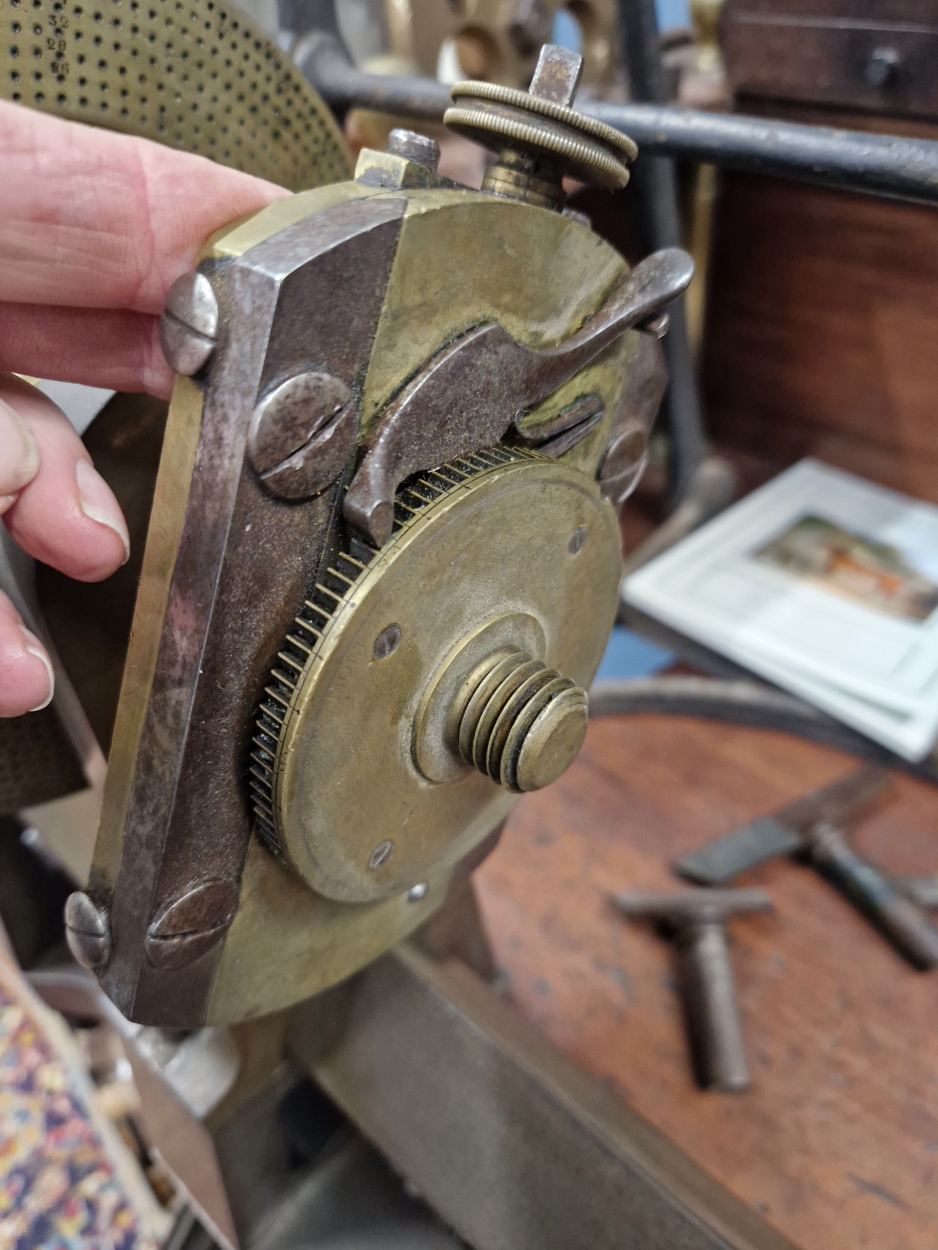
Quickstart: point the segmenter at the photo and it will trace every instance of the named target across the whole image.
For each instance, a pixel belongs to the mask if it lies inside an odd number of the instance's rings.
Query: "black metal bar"
[[[670,329],[663,342],[668,371],[668,384],[662,406],[668,433],[668,501],[671,508],[678,507],[689,491],[706,454],[706,440],[693,360],[687,334],[685,302],[682,296],[669,308]],[[632,170],[631,191],[636,206],[642,250],[649,253],[664,248],[681,246],[682,236],[674,159],[642,151]],[[618,0],[618,13],[622,55],[634,101],[661,105],[665,98],[655,0]]]
[[[337,112],[356,107],[413,119],[440,122],[445,111],[452,102],[449,88],[435,80],[379,75],[360,71],[350,64],[334,37],[320,30],[311,33],[299,43],[294,53],[294,59],[299,69],[328,104]]]
[[[628,133],[645,153],[659,153],[717,164],[724,167],[811,182],[838,189],[917,201],[931,205],[938,204],[938,141],[918,139],[782,122],[733,114],[723,114],[645,105],[595,103],[583,106],[583,111]]]
[[[885,766],[901,770],[938,785],[938,756],[932,753],[916,764],[906,760],[795,696],[747,677],[724,679],[706,677],[655,676],[646,678],[599,681],[590,690],[590,716],[650,714],[684,716],[788,733],[868,759]]]
[[[632,136],[645,153],[681,157],[736,169],[815,183],[838,189],[938,205],[938,141],[871,134],[733,115],[684,110],[652,104],[583,103],[576,107]],[[317,90],[333,108],[360,107],[416,119],[440,121],[450,101],[449,90],[437,81],[366,74],[350,66],[332,39],[317,33],[304,41],[297,53],[297,63]]]

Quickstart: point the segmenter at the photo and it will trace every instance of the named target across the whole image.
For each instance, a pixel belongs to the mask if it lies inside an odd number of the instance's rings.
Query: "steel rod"
[[[933,205],[938,204],[938,141],[833,129],[736,115],[685,110],[654,104],[612,104],[580,101],[576,107],[632,136],[644,154],[687,158],[735,169],[812,182],[838,189],[908,200]],[[421,120],[440,121],[450,99],[447,86],[432,80],[366,74],[350,66],[333,38],[317,32],[301,42],[295,58],[303,73],[331,106],[340,111],[354,106]]]
[[[668,434],[668,505],[678,508],[691,489],[706,454],[706,440],[694,366],[687,333],[685,303],[682,296],[669,308],[670,328],[662,343],[668,368],[668,384],[662,407]],[[674,159],[645,153],[633,165],[632,188],[642,251],[651,253],[662,248],[681,246],[682,235]],[[660,105],[665,98],[655,0],[619,0],[618,11],[621,49],[634,101]]]

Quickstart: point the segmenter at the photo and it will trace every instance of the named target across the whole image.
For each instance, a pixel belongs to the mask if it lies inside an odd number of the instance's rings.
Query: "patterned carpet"
[[[4,1250],[156,1250],[157,1244],[142,1225],[126,1194],[106,1140],[108,1131],[91,1105],[87,1082],[63,1057],[41,1021],[44,1010],[31,1001],[31,995],[15,968],[0,956],[0,1247]]]

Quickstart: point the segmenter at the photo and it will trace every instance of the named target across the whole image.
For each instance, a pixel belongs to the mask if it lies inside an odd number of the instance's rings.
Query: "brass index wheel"
[[[596,672],[616,611],[620,556],[617,519],[592,478],[576,469],[531,451],[498,446],[426,473],[399,491],[393,537],[378,551],[356,542],[324,573],[288,635],[261,705],[251,771],[254,808],[261,836],[319,893],[342,902],[364,902],[407,890],[460,859],[506,815],[519,792],[548,784],[574,759],[586,731],[586,688]]]

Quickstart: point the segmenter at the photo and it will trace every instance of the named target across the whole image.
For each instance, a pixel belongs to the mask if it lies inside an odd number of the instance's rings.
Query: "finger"
[[[0,254],[5,258],[0,276],[0,300],[81,307],[124,308],[152,314],[160,313],[168,287],[180,274],[192,268],[197,251],[212,231],[289,193],[281,188],[192,154],[179,152],[154,142],[52,117],[16,104],[0,100]]]
[[[88,452],[59,408],[33,387],[8,375],[0,381],[0,399],[28,423],[39,450],[39,468],[32,480],[20,490],[3,519],[14,540],[29,554],[68,575],[83,581],[99,581],[113,573],[129,557],[129,539],[126,524],[113,493],[92,465]]]
[[[173,374],[160,348],[158,317],[124,310],[79,309],[8,303],[0,303],[0,372],[13,371],[35,377],[73,382],[120,391],[142,391],[166,399],[172,391]]]
[[[39,711],[51,701],[54,688],[54,677],[51,663],[43,645],[22,623],[22,619],[8,598],[0,592],[0,717],[15,717],[29,711]]]
[[[12,408],[0,400],[0,516],[15,502],[17,493],[34,478],[39,468],[39,449],[28,423]]]

